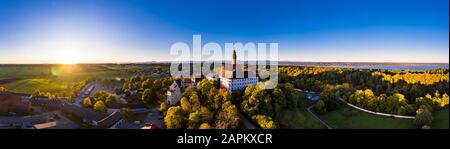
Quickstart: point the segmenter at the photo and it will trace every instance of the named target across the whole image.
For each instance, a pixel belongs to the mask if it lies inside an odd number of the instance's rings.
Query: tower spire
[[[236,71],[236,59],[237,55],[236,57],[236,52],[237,51],[233,50],[232,61],[233,68],[233,72]]]

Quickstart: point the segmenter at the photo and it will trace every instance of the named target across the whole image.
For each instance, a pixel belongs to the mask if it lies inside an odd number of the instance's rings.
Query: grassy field
[[[449,108],[446,108],[446,109],[434,112],[433,116],[434,118],[434,119],[432,123],[431,128],[436,129],[449,129]]]
[[[343,107],[335,111],[327,112],[326,114],[320,115],[322,119],[334,128],[339,129],[416,129],[416,127],[412,120],[399,119],[391,118],[380,116],[373,115],[366,113],[353,109],[347,107]]]
[[[314,118],[305,110],[296,109],[294,110],[285,110],[281,115],[280,124],[281,128],[286,129],[321,129],[326,128],[320,124],[321,123],[316,122]]]

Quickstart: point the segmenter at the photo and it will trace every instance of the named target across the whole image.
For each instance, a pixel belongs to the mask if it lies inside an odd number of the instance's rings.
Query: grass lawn
[[[321,123],[316,122],[314,118],[305,110],[295,109],[292,110],[286,110],[283,112],[282,112],[280,120],[279,119],[280,127],[283,129],[321,129],[326,128],[320,124]]]
[[[348,107],[342,107],[339,109],[334,111],[328,112],[322,115],[321,114],[321,118],[335,129],[416,129],[416,127],[412,120],[401,119],[391,118],[380,116],[378,116],[362,112],[355,109],[352,109]],[[448,119],[447,122],[448,125]]]
[[[435,111],[433,115],[434,119],[431,126],[432,129],[449,129],[449,108],[447,107],[448,108],[439,111]]]

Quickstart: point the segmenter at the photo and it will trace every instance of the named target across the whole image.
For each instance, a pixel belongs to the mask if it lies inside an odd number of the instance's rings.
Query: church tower
[[[237,71],[236,70],[236,59],[237,55],[236,57],[236,52],[237,51],[233,50],[232,61],[233,68],[233,72]]]

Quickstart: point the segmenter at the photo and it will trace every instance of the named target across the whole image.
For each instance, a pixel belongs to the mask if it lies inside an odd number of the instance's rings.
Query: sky
[[[438,62],[449,63],[449,0],[275,0],[246,1],[238,0],[146,0],[34,0],[0,0],[0,63],[95,63],[171,61],[177,56],[170,55],[170,46],[177,42],[192,43],[192,35],[197,34],[202,35],[202,43],[215,42],[222,46],[228,42],[279,43],[279,60],[288,61],[337,62]]]

